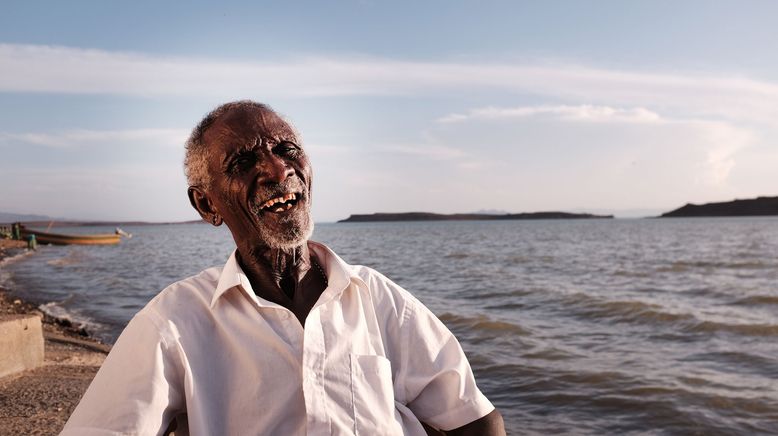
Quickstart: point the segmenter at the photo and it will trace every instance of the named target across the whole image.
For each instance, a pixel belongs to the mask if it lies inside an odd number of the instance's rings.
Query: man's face
[[[314,227],[310,215],[311,191],[311,170],[309,161],[292,128],[272,111],[250,108],[230,111],[219,118],[205,131],[204,140],[210,149],[208,166],[212,182],[208,191],[208,196],[218,214],[222,216],[238,246],[248,243],[252,246],[266,246],[272,248],[291,248],[299,246],[309,238]]]

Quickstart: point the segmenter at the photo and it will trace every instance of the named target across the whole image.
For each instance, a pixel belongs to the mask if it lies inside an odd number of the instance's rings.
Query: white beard
[[[304,198],[300,198],[291,214],[285,215],[279,220],[283,231],[274,230],[268,227],[262,218],[263,213],[259,204],[253,204],[251,208],[257,219],[257,228],[260,238],[270,249],[289,249],[298,247],[307,241],[312,235],[314,226],[310,211],[310,191],[304,193]],[[257,196],[261,198],[267,198],[281,195],[287,192],[303,192],[307,189],[297,177],[292,177],[287,179],[278,186],[261,190]],[[267,214],[273,214],[268,210]]]
[[[260,238],[264,241],[267,246],[272,249],[289,249],[298,247],[307,241],[313,233],[314,225],[306,206],[305,210],[300,210],[281,221],[287,226],[286,230],[281,232],[273,230],[265,226],[261,219],[257,227]]]

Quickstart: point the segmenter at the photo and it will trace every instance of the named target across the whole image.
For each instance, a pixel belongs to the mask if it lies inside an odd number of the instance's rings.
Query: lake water
[[[502,412],[510,434],[778,434],[778,218],[714,218],[708,219],[516,221],[318,224],[313,239],[329,244],[345,261],[374,267],[416,295],[456,334],[470,359],[480,387]],[[160,290],[172,282],[213,265],[222,265],[233,248],[227,230],[204,225],[125,227],[135,236],[115,247],[41,247],[38,254],[4,265],[1,280],[50,312],[86,322],[95,335],[111,343],[132,315]],[[71,232],[100,232],[114,229],[80,228]]]

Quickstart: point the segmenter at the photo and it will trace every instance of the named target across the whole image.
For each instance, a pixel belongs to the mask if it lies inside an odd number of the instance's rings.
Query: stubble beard
[[[255,216],[257,224],[256,226],[259,238],[270,248],[285,250],[296,248],[302,245],[311,237],[314,227],[310,212],[310,192],[299,178],[293,177],[272,188],[263,189],[258,195],[259,198],[269,198],[289,192],[302,192],[304,197],[298,201],[292,213],[281,215],[276,218],[280,228],[272,228],[264,217],[260,207],[256,202],[251,205],[252,212]],[[273,214],[268,211],[263,214]]]
[[[259,236],[269,248],[285,250],[296,248],[302,245],[311,237],[314,227],[313,221],[310,216],[310,209],[307,201],[302,205],[298,204],[296,209],[293,213],[283,217],[279,221],[282,228],[281,230],[270,228],[265,221],[260,218],[258,221],[257,228]]]

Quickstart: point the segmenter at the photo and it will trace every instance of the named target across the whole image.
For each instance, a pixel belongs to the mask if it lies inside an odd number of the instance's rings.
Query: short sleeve
[[[132,319],[115,344],[77,407],[67,422],[61,435],[97,435],[136,434],[153,435],[162,433],[179,410],[185,407],[180,365],[159,329],[159,324],[147,311],[142,311]]]
[[[454,336],[436,316],[416,300],[412,299],[407,306],[401,329],[404,353],[403,363],[400,374],[405,386],[408,407],[421,421],[445,431],[465,425],[490,413],[495,408],[478,388],[468,361],[460,345]]]

